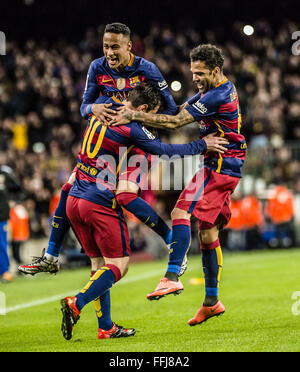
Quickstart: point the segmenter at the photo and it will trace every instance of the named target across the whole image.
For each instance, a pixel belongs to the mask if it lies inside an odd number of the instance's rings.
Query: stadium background
[[[21,260],[38,253],[47,244],[51,214],[54,210],[60,188],[67,179],[74,166],[84,122],[79,111],[87,72],[90,62],[102,55],[101,45],[102,33],[105,24],[116,21],[125,22],[133,31],[133,52],[156,63],[171,86],[174,81],[181,82],[181,90],[172,92],[178,105],[195,93],[189,69],[189,50],[201,42],[211,42],[221,47],[225,55],[225,75],[237,85],[243,117],[243,131],[248,143],[248,152],[241,184],[234,198],[234,218],[230,228],[221,233],[224,250],[240,250],[287,247],[299,244],[299,228],[300,161],[300,55],[292,55],[292,33],[300,29],[296,1],[275,2],[271,1],[250,2],[222,1],[212,4],[196,1],[186,1],[182,4],[167,0],[138,2],[65,1],[58,2],[26,0],[0,4],[0,30],[6,34],[6,56],[0,56],[0,163],[11,167],[27,192],[27,198],[22,204],[29,217],[30,236],[21,250]],[[144,260],[164,256],[166,252],[159,239],[145,227],[129,216],[128,220],[136,259]],[[147,192],[142,195],[167,219],[179,192]],[[162,139],[174,143],[183,143],[196,138],[198,134],[196,125],[190,125],[177,132],[161,132]],[[274,186],[286,187],[291,193],[281,193],[279,211],[275,208],[275,220],[266,214],[267,201]],[[79,247],[71,233],[63,246],[67,264],[79,264]],[[194,224],[191,253],[199,254],[199,245]],[[252,35],[245,35],[243,28],[247,23],[255,27]],[[257,214],[254,208],[253,200],[259,201]],[[293,209],[290,214],[287,203],[291,200]]]

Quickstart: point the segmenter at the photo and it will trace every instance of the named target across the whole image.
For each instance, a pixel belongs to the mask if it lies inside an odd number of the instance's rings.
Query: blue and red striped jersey
[[[187,144],[166,144],[161,142],[155,130],[151,132],[140,123],[136,122],[131,122],[130,124],[114,127],[102,125],[94,115],[89,118],[87,127],[84,134],[80,150],[78,154],[76,176],[75,182],[70,192],[70,195],[97,203],[110,208],[119,208],[115,200],[115,191],[120,170],[124,171],[124,162],[128,155],[130,158],[130,152],[135,146],[147,153],[155,155],[166,155],[170,158],[174,155],[178,155],[182,157],[186,155],[193,155],[204,153],[207,148],[204,140],[199,140],[191,142]],[[120,108],[121,103],[116,103],[117,99],[102,96],[95,103],[113,103],[112,109]]]
[[[200,136],[202,137],[210,133],[217,132],[219,136],[227,138],[230,144],[224,146],[229,149],[223,154],[218,154],[210,152],[205,155],[204,165],[213,169],[218,173],[230,175],[236,177],[242,177],[242,168],[244,161],[247,147],[245,137],[240,133],[242,121],[237,91],[233,83],[226,78],[216,87],[206,92],[205,94],[199,93],[193,97],[188,101],[189,105],[185,108],[194,118],[198,123],[200,131]]]
[[[127,98],[129,91],[144,81],[154,84],[161,92],[164,99],[164,107],[161,113],[173,115],[177,112],[177,106],[173,98],[166,81],[161,73],[155,64],[143,58],[130,53],[131,58],[127,66],[120,72],[115,69],[110,68],[105,57],[104,56],[93,61],[90,65],[87,77],[86,86],[84,91],[82,104],[80,109],[83,117],[87,118],[90,111],[90,105],[93,104],[100,95],[105,95],[110,97],[115,96],[118,100],[122,101]]]

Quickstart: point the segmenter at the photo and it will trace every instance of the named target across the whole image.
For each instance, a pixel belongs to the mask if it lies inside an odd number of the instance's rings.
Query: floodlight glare
[[[173,81],[171,84],[171,89],[176,92],[181,90],[182,84],[178,81]]]
[[[244,34],[248,36],[252,35],[254,33],[254,29],[253,26],[249,25],[245,25],[243,29]]]

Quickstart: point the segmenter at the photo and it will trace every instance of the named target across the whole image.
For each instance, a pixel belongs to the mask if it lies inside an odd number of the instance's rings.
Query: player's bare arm
[[[119,109],[117,114],[110,124],[110,125],[114,126],[127,124],[133,121],[137,121],[142,122],[146,125],[156,128],[165,129],[176,129],[195,121],[193,117],[187,110],[183,109],[176,115],[155,114],[138,111],[133,111],[127,108],[123,107]]]

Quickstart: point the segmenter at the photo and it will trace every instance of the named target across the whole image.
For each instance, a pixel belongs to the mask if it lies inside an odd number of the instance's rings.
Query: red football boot
[[[100,328],[98,330],[98,339],[118,338],[122,337],[126,337],[133,336],[136,332],[136,330],[132,328],[130,329],[126,329],[121,326],[115,325],[117,324],[113,323],[113,327],[109,330],[104,330]]]
[[[75,297],[68,296],[61,300],[61,310],[63,315],[62,322],[61,330],[65,339],[70,340],[72,337],[73,328],[75,324],[76,324],[80,317],[80,312],[77,308],[76,306],[76,302],[77,298]]]

